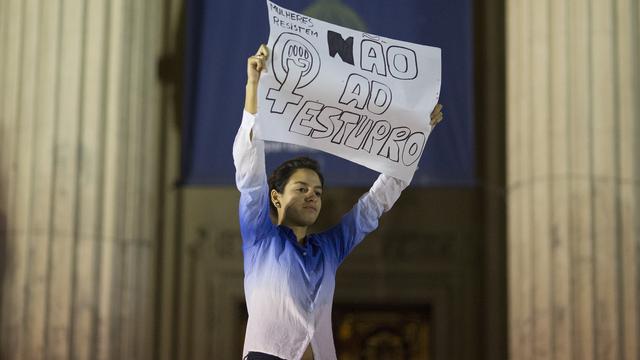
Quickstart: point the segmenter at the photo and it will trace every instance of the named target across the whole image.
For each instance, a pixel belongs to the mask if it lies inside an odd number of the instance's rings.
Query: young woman
[[[311,343],[315,360],[336,359],[331,323],[331,315],[336,269],[359,242],[377,227],[379,217],[393,205],[408,184],[401,180],[381,174],[371,188],[343,218],[338,225],[322,233],[308,234],[308,227],[314,224],[321,210],[324,180],[316,162],[308,158],[299,158],[288,161],[279,166],[267,181],[265,169],[264,143],[252,137],[252,129],[257,108],[257,85],[268,54],[267,46],[261,45],[256,55],[248,58],[245,109],[241,125],[234,142],[233,151],[237,186],[241,193],[239,208],[240,227],[243,240],[245,296],[249,315],[243,353],[244,359],[279,359],[296,360],[301,358]],[[435,126],[444,117],[438,104],[431,116],[431,125]],[[270,211],[276,220],[275,225],[270,218]]]

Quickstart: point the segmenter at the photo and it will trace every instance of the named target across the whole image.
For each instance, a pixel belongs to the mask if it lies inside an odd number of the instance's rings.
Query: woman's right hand
[[[258,50],[255,55],[248,58],[247,65],[247,85],[253,84],[257,85],[259,81],[261,71],[266,67],[266,61],[268,57],[269,53],[269,49],[265,44],[261,44]]]
[[[257,87],[260,77],[261,71],[265,68],[267,59],[270,51],[266,45],[262,44],[254,56],[249,57],[247,61],[247,81],[245,99],[245,111],[254,114],[257,112]]]

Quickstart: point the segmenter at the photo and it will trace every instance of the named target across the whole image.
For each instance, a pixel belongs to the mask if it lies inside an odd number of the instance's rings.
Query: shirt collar
[[[310,243],[315,246],[319,246],[319,243],[317,235],[313,233],[309,234],[306,235],[307,240],[304,246],[299,243],[292,229],[284,225],[277,225],[277,228],[284,232],[289,240],[290,240],[296,244],[299,248],[304,249],[308,247]]]

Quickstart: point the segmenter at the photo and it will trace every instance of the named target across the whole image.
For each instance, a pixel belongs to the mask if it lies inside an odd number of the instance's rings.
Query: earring
[[[279,208],[280,206],[280,202],[275,202],[275,206]]]

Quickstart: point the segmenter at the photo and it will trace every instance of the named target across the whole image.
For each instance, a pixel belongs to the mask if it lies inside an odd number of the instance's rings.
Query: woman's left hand
[[[437,104],[432,112],[430,116],[430,125],[432,128],[434,127],[443,120],[443,114],[442,110],[443,106],[441,104]]]

